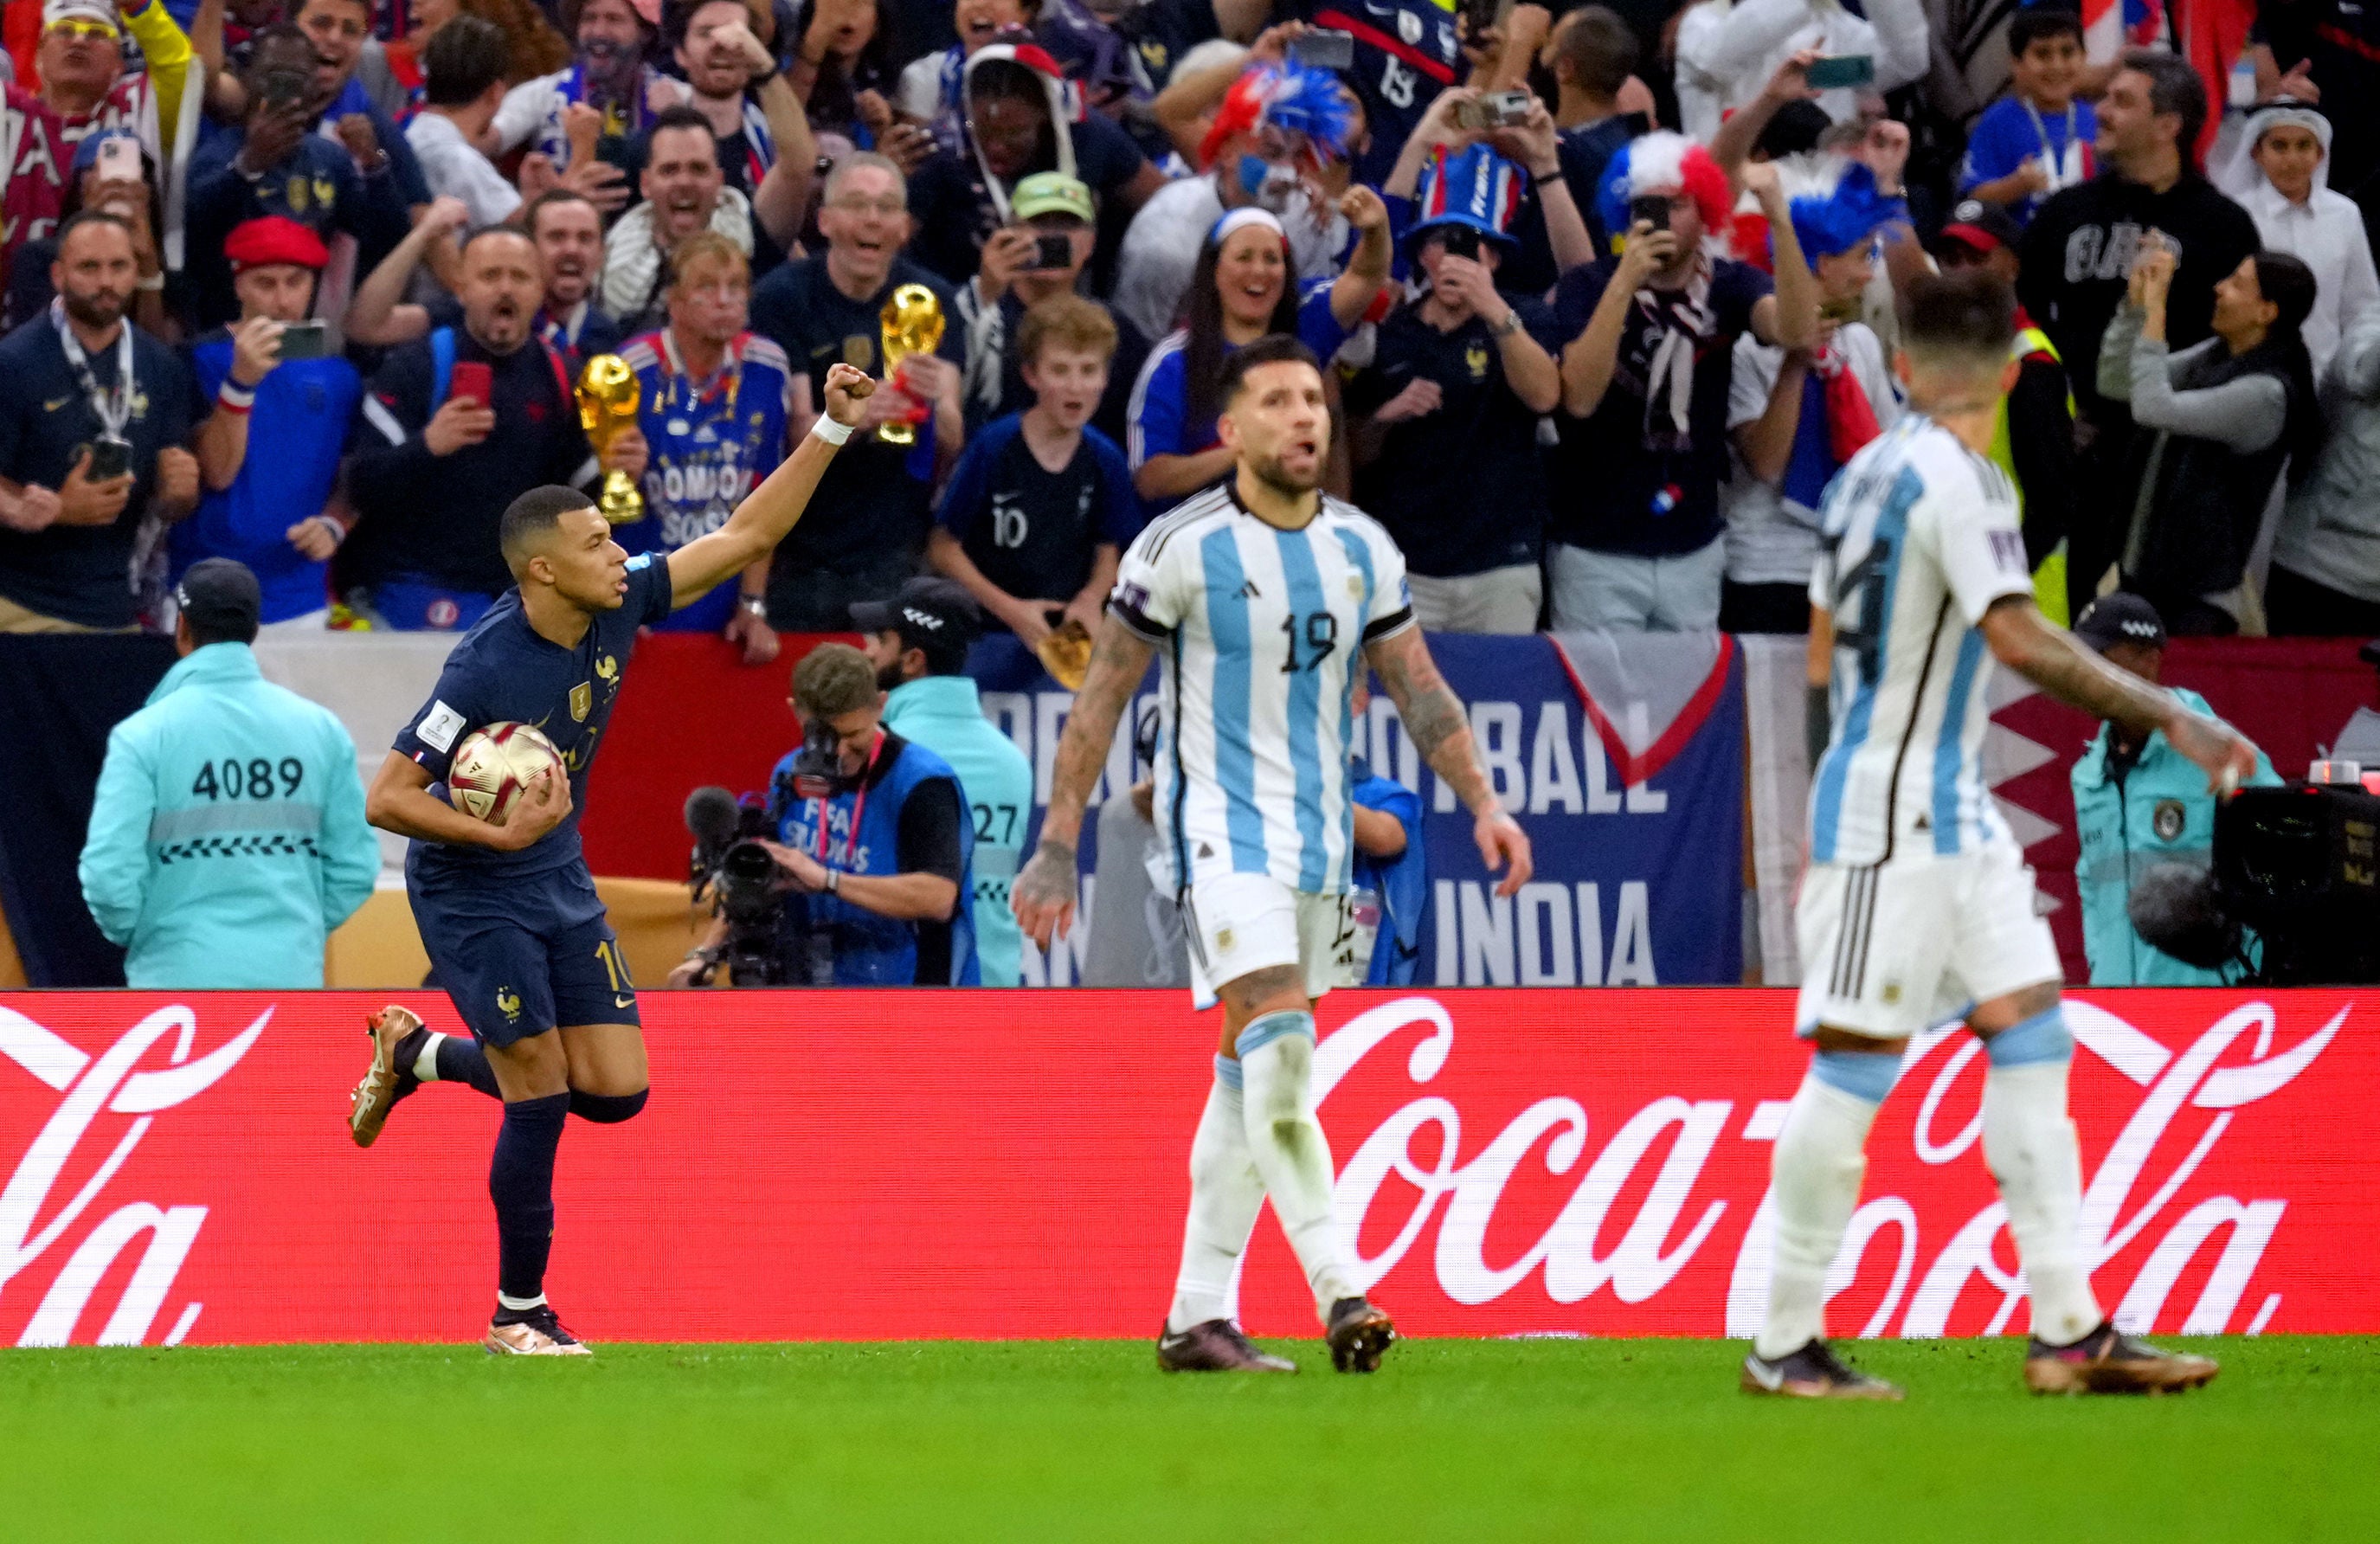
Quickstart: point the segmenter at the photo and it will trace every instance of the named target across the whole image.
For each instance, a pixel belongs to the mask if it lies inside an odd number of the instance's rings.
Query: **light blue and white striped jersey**
[[[1857,454],[1830,483],[1819,515],[1824,552],[1814,570],[1810,599],[1833,619],[1832,737],[1812,784],[1812,861],[1857,865],[1928,853],[1949,856],[2012,839],[1991,797],[1980,763],[1993,659],[1977,625],[1992,602],[2032,591],[2015,492],[2004,472],[1927,418],[1911,413]]]
[[[1229,483],[1196,494],[1147,528],[1123,555],[1110,608],[1123,625],[1160,647],[1163,663],[1154,805],[1176,886],[1228,873],[1267,873],[1294,891],[1332,895],[1349,888],[1353,846],[1348,770],[1352,688],[1364,645],[1415,626],[1402,553],[1379,524],[1348,504],[1325,496],[1314,519],[1300,530],[1281,530],[1245,510]]]

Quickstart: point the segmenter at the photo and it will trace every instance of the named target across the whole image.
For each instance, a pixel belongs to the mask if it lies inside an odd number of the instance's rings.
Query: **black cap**
[[[869,635],[888,630],[899,633],[905,646],[918,648],[936,660],[947,662],[965,650],[981,630],[981,612],[977,602],[961,586],[946,578],[921,575],[905,580],[895,596],[888,600],[853,602],[848,611],[856,628]]]
[[[1956,204],[1937,240],[1937,252],[1942,243],[1954,242],[1984,255],[1997,249],[2017,249],[2022,232],[2013,219],[1997,206],[1979,200],[1970,199]]]
[[[176,587],[176,597],[181,614],[188,620],[193,635],[203,643],[252,640],[260,627],[261,606],[261,586],[253,572],[241,563],[227,558],[208,558],[192,565]]]
[[[2115,591],[2093,601],[2075,620],[2072,630],[2076,637],[2096,651],[2104,652],[2110,646],[2121,642],[2161,649],[2167,642],[2167,631],[2155,607],[2146,600],[2130,592]]]

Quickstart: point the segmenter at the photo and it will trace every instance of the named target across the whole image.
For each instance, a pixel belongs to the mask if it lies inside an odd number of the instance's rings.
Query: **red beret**
[[[310,228],[284,216],[265,216],[247,221],[235,227],[225,243],[225,252],[235,273],[261,265],[289,263],[318,271],[325,266],[329,258],[323,241]]]

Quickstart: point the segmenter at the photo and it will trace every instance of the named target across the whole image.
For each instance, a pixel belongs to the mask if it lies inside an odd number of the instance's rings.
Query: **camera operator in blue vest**
[[[777,839],[765,842],[786,893],[779,928],[780,976],[790,984],[851,986],[981,984],[971,915],[973,829],[957,775],[944,759],[885,729],[876,668],[860,650],[829,642],[806,654],[793,675],[793,708],[807,728],[803,745],[783,760],[773,772],[764,809]],[[723,920],[670,979],[673,985],[689,984],[727,940]]]

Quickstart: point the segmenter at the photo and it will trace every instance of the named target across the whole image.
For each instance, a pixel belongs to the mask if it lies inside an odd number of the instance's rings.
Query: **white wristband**
[[[840,446],[847,441],[853,432],[853,427],[839,422],[822,413],[816,419],[810,432],[811,435],[832,445]]]

